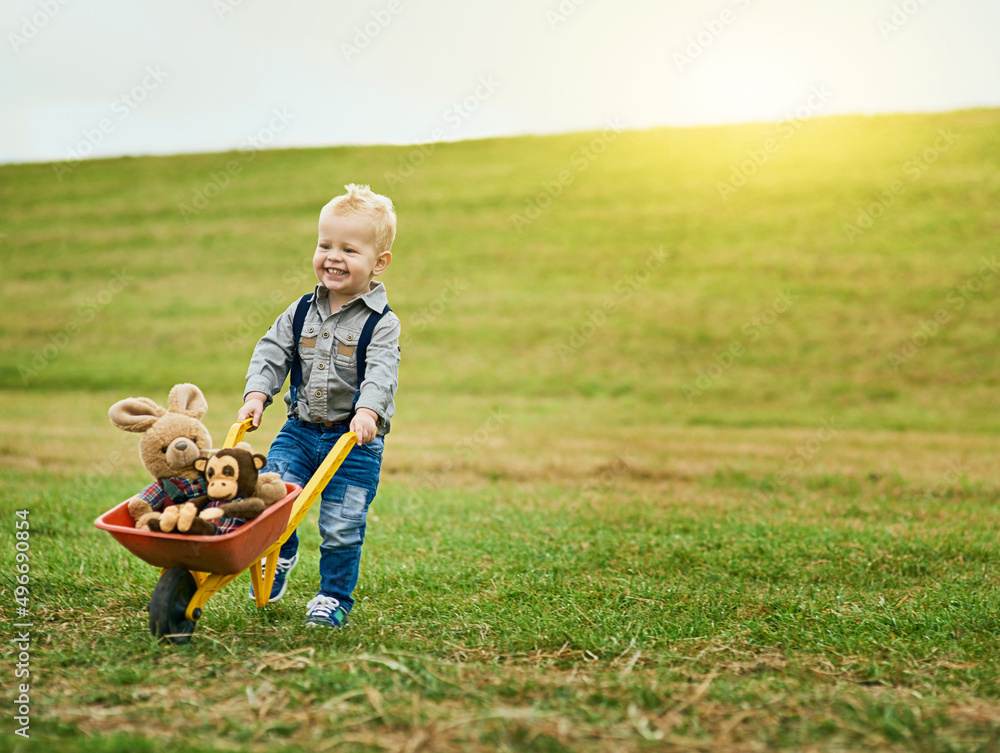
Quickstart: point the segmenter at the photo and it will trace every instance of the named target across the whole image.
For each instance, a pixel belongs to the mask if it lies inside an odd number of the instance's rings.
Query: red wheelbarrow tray
[[[223,575],[238,574],[260,559],[266,550],[278,540],[287,527],[294,501],[302,490],[300,486],[285,481],[286,496],[274,503],[256,518],[228,533],[211,536],[193,536],[136,529],[127,509],[128,499],[94,520],[94,526],[109,532],[114,538],[134,555],[151,565],[162,568],[183,567],[189,570]]]

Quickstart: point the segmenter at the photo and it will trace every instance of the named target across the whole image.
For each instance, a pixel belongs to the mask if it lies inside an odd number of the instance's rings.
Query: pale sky
[[[1000,0],[505,0],[364,0],[352,3],[255,0],[177,0],[165,4],[124,0],[6,0],[0,47],[1,162],[62,160],[73,157],[220,151],[256,143],[268,147],[421,142],[600,128],[609,118],[627,128],[783,119],[795,115],[935,111],[1000,104]]]

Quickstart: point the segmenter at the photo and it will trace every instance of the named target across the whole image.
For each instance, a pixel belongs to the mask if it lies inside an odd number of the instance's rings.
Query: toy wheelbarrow
[[[279,549],[292,534],[338,469],[357,441],[356,433],[348,432],[342,436],[304,487],[286,482],[286,496],[269,507],[260,515],[228,533],[211,536],[191,536],[136,529],[127,509],[127,500],[97,518],[94,525],[107,531],[130,552],[149,564],[163,569],[148,606],[150,631],[157,638],[177,644],[188,643],[207,600],[249,567],[256,605],[263,608],[268,602],[276,571]],[[232,425],[223,447],[232,447],[241,440],[252,422],[249,418]],[[262,562],[266,557],[266,564],[262,574]]]

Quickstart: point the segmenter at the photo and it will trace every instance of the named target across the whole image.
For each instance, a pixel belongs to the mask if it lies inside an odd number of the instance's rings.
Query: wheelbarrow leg
[[[199,588],[195,579],[188,570],[182,567],[174,567],[165,571],[161,576],[152,594],[148,608],[149,614],[149,626],[151,634],[160,640],[182,645],[188,642],[195,627],[195,621],[187,618],[186,613],[189,603]]]
[[[261,560],[257,560],[250,567],[250,571],[255,603],[257,607],[265,607],[268,603],[274,581],[277,564],[277,549],[280,547],[272,546],[268,551],[262,574]]]

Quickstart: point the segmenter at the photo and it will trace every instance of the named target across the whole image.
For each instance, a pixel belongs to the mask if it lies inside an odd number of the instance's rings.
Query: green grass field
[[[14,736],[13,712],[7,713],[0,751],[643,750],[1000,750],[1000,529],[999,412],[1000,109],[928,115],[824,118],[795,123],[588,133],[406,147],[344,148],[119,159],[78,163],[59,177],[53,165],[0,165],[0,249],[6,270],[0,283],[0,478],[3,484],[0,604],[11,635],[16,634],[15,511],[30,510],[30,741]],[[246,575],[211,600],[189,646],[160,647],[147,635],[145,607],[158,574],[91,525],[96,516],[146,484],[133,437],[111,427],[106,409],[119,398],[144,394],[162,403],[173,383],[194,381],[209,397],[207,424],[218,444],[237,415],[249,352],[276,315],[311,286],[317,210],[347,182],[364,182],[394,198],[400,221],[393,262],[384,279],[405,331],[399,393],[350,627],[341,632],[307,630],[299,624],[318,579],[315,510],[303,528],[303,558],[284,600],[259,611],[246,597]],[[5,699],[16,699],[17,645],[4,642]],[[263,451],[282,421],[273,408],[251,441]]]

